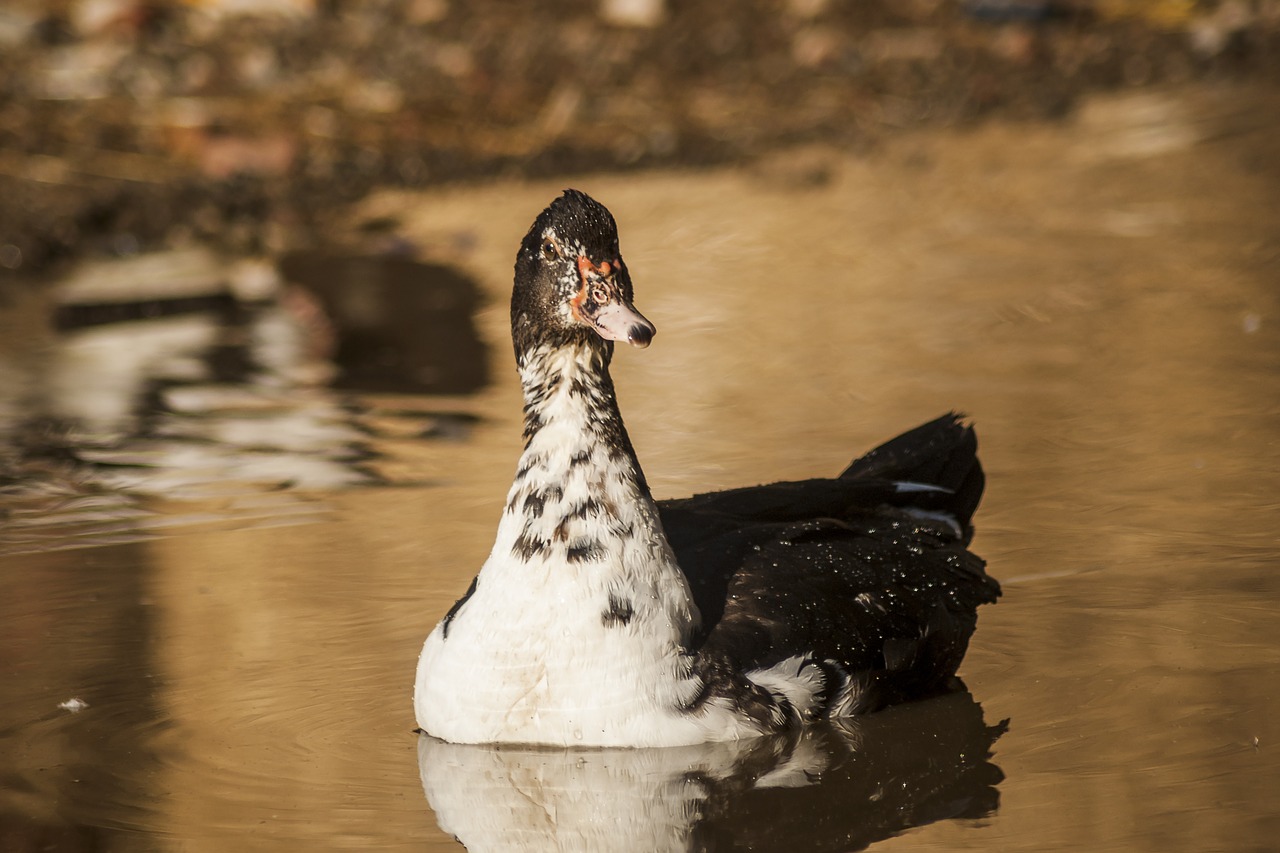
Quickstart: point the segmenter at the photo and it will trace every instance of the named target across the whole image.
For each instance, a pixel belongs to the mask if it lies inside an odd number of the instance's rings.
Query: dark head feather
[[[566,322],[563,308],[577,290],[577,257],[583,253],[593,264],[620,259],[616,222],[608,209],[584,193],[569,188],[537,216],[523,240],[516,260],[511,309],[513,342],[518,362],[523,363],[523,355],[542,343],[558,346],[583,342],[601,348],[607,359],[613,345],[585,327]],[[631,282],[624,266],[618,273],[627,300],[632,298]],[[560,255],[549,259],[544,251],[549,234],[553,234]]]

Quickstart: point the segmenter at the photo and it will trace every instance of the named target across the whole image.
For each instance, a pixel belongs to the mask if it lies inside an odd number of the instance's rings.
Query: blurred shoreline
[[[1042,120],[1068,115],[1081,94],[1208,80],[1280,81],[1280,2],[1204,2],[1100,0],[784,0],[723,5],[707,0],[560,0],[537,4],[435,0],[277,0],[249,4],[232,0],[9,0],[0,4],[0,278],[39,274],[63,260],[202,244],[232,252],[275,255],[321,244],[325,216],[380,187],[420,188],[504,178],[740,163],[791,148],[819,145],[846,151],[868,151],[906,128],[970,125],[990,117]],[[824,181],[822,167],[807,168],[802,159],[783,179],[799,183]]]

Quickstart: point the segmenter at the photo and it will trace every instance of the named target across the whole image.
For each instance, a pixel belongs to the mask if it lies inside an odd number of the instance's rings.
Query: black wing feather
[[[704,619],[695,644],[703,660],[723,661],[738,672],[769,665],[798,653],[836,662],[864,685],[861,711],[940,691],[950,684],[975,627],[977,605],[996,601],[1000,585],[985,573],[984,562],[965,548],[984,483],[973,430],[952,413],[906,433],[859,458],[838,478],[778,483],[658,503],[665,529]],[[934,487],[902,489],[900,481]],[[955,526],[936,515],[941,512],[955,518]]]

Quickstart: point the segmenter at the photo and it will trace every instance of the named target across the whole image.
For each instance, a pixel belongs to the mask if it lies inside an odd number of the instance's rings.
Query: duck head
[[[632,284],[620,254],[615,220],[605,207],[585,194],[570,188],[539,215],[524,238],[516,262],[511,312],[513,339],[518,359],[540,344],[559,346],[585,341],[611,347],[613,341],[624,341],[638,347],[647,347],[657,329],[634,308]]]

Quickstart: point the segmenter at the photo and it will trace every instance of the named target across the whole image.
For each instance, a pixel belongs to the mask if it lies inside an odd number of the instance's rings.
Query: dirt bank
[[[246,17],[233,2],[70,0],[50,4],[9,0],[0,17],[0,274],[39,272],[60,259],[86,253],[125,253],[200,240],[236,251],[279,251],[314,244],[317,216],[381,186],[426,186],[488,178],[740,161],[789,145],[820,142],[858,150],[906,127],[973,122],[992,115],[1043,118],[1063,115],[1084,91],[1225,76],[1280,80],[1280,2],[1125,2],[1121,0],[913,0],[745,2],[726,8],[714,0],[675,3],[567,0],[535,4],[433,0],[358,3],[335,0],[273,0]],[[800,171],[795,180],[822,179]]]

